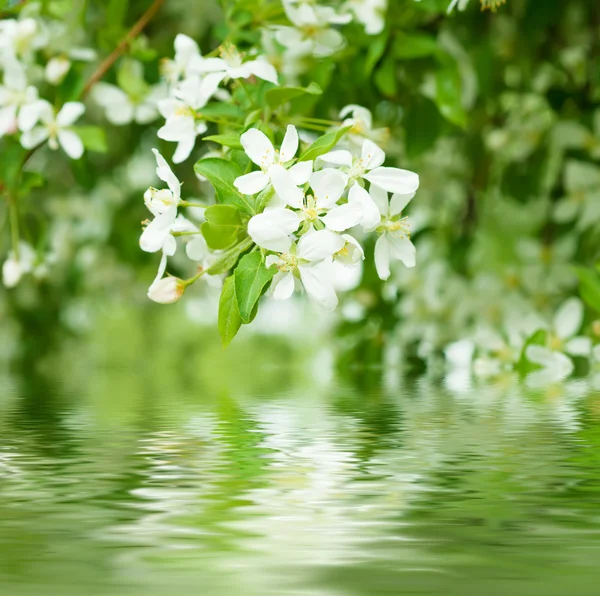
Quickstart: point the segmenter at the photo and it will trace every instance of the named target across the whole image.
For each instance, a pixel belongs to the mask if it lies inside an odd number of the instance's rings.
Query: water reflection
[[[0,593],[107,594],[443,594],[595,594],[600,576],[600,398],[581,383],[531,393],[510,378],[503,384],[460,390],[424,379],[402,383],[396,375],[374,373],[330,376],[309,355],[293,355],[273,339],[259,345],[271,364],[256,356],[257,344],[251,339],[238,352],[186,351],[182,375],[174,375],[181,353],[159,366],[147,366],[153,347],[133,354],[114,346],[104,354],[97,345],[62,355],[63,367],[53,366],[44,373],[2,377],[0,395]]]

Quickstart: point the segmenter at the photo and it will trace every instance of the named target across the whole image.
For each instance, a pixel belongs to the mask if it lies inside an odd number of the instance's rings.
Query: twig
[[[138,36],[156,14],[165,0],[154,0],[154,2],[142,16],[134,25],[123,39],[112,52],[99,66],[87,82],[81,94],[82,99],[87,95],[95,83],[99,81],[119,57],[127,48],[132,41]]]

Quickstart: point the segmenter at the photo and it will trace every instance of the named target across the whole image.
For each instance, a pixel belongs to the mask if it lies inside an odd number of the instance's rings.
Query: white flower
[[[365,139],[362,146],[361,158],[354,158],[348,150],[335,150],[318,157],[322,161],[336,165],[345,167],[350,184],[360,179],[366,180],[388,192],[406,194],[414,193],[419,187],[419,176],[411,171],[390,167],[383,167],[385,153],[369,139]]]
[[[529,345],[526,350],[526,357],[532,362],[540,365],[543,370],[539,373],[551,381],[558,381],[568,376],[573,371],[573,364],[568,355],[590,357],[592,353],[592,344],[589,338],[577,335],[582,325],[584,312],[583,303],[577,298],[573,297],[566,300],[556,313],[549,329],[545,346],[537,345]]]
[[[365,32],[369,35],[375,35],[381,32],[385,25],[385,13],[387,6],[387,0],[347,0],[346,7],[352,11],[356,16],[357,20],[365,26]]]
[[[344,38],[339,31],[329,28],[329,23],[341,23],[351,21],[351,15],[339,15],[330,7],[325,7],[304,3],[297,5],[284,1],[284,9],[289,20],[293,23],[294,27],[284,26],[276,26],[276,39],[283,46],[289,49],[292,54],[299,55],[307,55],[311,54],[317,57],[329,56],[344,47],[345,42]]]
[[[410,239],[410,229],[407,218],[402,216],[402,211],[413,197],[415,193],[405,194],[395,193],[388,202],[388,193],[373,185],[370,190],[370,196],[377,206],[381,216],[380,222],[376,229],[379,236],[375,246],[375,263],[378,275],[383,280],[387,280],[390,275],[390,259],[397,259],[403,262],[406,267],[415,267],[416,251]]]
[[[307,182],[312,170],[312,161],[299,162],[286,171],[282,166],[289,163],[294,157],[297,151],[299,143],[297,129],[292,125],[288,125],[280,150],[276,151],[273,145],[266,135],[258,129],[252,128],[241,135],[240,141],[246,153],[253,163],[260,167],[262,171],[247,174],[239,177],[234,181],[234,185],[244,194],[253,195],[263,190],[271,181],[278,195],[280,190],[285,194],[294,194],[297,203],[302,200],[302,192],[296,187]],[[284,200],[284,196],[279,196]]]
[[[58,85],[63,81],[71,66],[71,61],[64,56],[58,56],[50,59],[46,65],[45,70],[45,78],[51,85]]]
[[[22,276],[33,271],[36,260],[36,254],[33,248],[28,244],[24,242],[19,242],[18,259],[14,251],[10,251],[7,259],[3,264],[2,271],[3,283],[6,288],[13,288],[18,284]]]
[[[339,117],[344,119],[341,127],[352,126],[345,137],[355,145],[362,146],[364,139],[368,138],[377,143],[386,144],[390,131],[386,128],[373,129],[373,121],[371,112],[366,108],[355,104],[351,104],[344,107],[339,113]]]
[[[338,302],[333,285],[331,271],[331,256],[344,245],[344,240],[339,236],[327,230],[321,230],[306,234],[300,240],[297,245],[291,245],[290,251],[277,256],[273,255],[267,256],[266,263],[267,267],[276,266],[280,271],[274,276],[271,287],[275,300],[285,300],[292,295],[295,285],[295,279],[299,279],[310,297],[327,310],[334,310]]]
[[[175,98],[167,98],[158,102],[158,108],[161,114],[166,120],[165,124],[158,130],[157,137],[178,144],[173,159],[174,163],[180,163],[188,158],[195,144],[197,136],[207,131],[207,123],[198,116],[197,111],[204,107],[217,88],[220,79],[211,74],[202,79],[197,76],[192,76],[181,83],[174,91]]]
[[[181,279],[169,276],[155,281],[150,287],[147,294],[150,299],[159,304],[168,304],[177,302],[181,297],[185,290],[185,284]]]
[[[345,187],[345,178],[335,169],[325,169],[311,175],[309,182],[313,193],[305,195],[291,181],[287,187],[285,181],[278,180],[279,169],[274,172],[273,183],[281,200],[298,211],[293,211],[275,203],[275,206],[267,208],[263,213],[253,216],[248,224],[248,231],[255,243],[264,248],[281,252],[288,251],[292,242],[290,235],[297,231],[301,224],[305,223],[304,232],[316,227],[324,227],[333,232],[341,232],[357,225],[365,215],[362,204],[352,200],[342,205],[337,205],[337,201],[341,198]],[[340,250],[345,243],[341,241]]]
[[[28,58],[31,52],[45,45],[46,41],[45,36],[41,35],[37,21],[31,18],[17,19],[9,19],[0,21],[0,58],[8,59],[19,58]]]
[[[183,34],[178,34],[174,40],[175,55],[173,60],[167,59],[163,59],[161,63],[161,73],[170,85],[177,83],[180,79],[188,77],[191,73],[191,67],[201,56],[197,43],[189,37]]]
[[[84,149],[83,143],[78,135],[69,127],[85,112],[85,106],[79,102],[66,102],[56,115],[50,103],[40,99],[32,110],[34,120],[42,123],[24,132],[21,137],[21,145],[27,149],[31,149],[48,140],[49,147],[54,150],[58,149],[59,144],[71,159],[78,159],[82,156]]]
[[[164,87],[158,86],[151,87],[147,94],[142,97],[135,97],[131,96],[117,86],[103,82],[99,82],[94,85],[92,92],[92,99],[105,110],[106,120],[115,125],[125,125],[134,121],[140,124],[148,124],[158,117],[158,103],[165,93]]]
[[[0,85],[0,138],[6,134],[10,134],[20,130],[28,130],[35,124],[37,115],[35,109],[38,92],[34,86],[28,86],[24,70],[20,64],[14,61],[10,61],[5,68],[3,80],[3,85]]]
[[[144,199],[146,206],[155,217],[144,229],[140,239],[140,247],[146,252],[155,252],[162,250],[165,255],[172,256],[176,250],[176,242],[171,232],[177,218],[177,208],[181,201],[180,192],[180,183],[163,157],[157,150],[153,148],[157,163],[156,173],[160,179],[167,183],[169,189],[161,189],[149,188],[144,195]]]
[[[233,45],[226,45],[221,52],[222,58],[202,58],[194,60],[193,71],[197,73],[213,73],[221,78],[220,80],[247,78],[253,75],[261,79],[277,84],[278,82],[277,72],[271,63],[268,62],[264,56],[260,56],[253,60],[243,62],[242,56]]]

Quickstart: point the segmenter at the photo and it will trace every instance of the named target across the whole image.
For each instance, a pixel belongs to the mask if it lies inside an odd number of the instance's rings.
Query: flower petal
[[[390,247],[389,247],[386,235],[381,235],[376,243],[374,255],[376,268],[379,278],[386,281],[390,275]]]
[[[243,147],[246,153],[254,163],[263,169],[265,169],[274,164],[275,149],[267,136],[261,131],[254,127],[241,135],[240,140]]]
[[[569,299],[560,307],[555,316],[554,321],[554,329],[559,338],[564,339],[574,336],[580,329],[582,324],[584,311],[582,301],[574,297]]]
[[[391,256],[396,259],[402,261],[405,266],[411,268],[415,266],[416,262],[416,251],[415,247],[408,237],[399,238],[389,235],[387,240],[390,250]]]
[[[242,193],[246,195],[254,195],[263,190],[269,184],[269,176],[261,171],[256,171],[239,177],[234,180],[234,186]]]
[[[328,209],[333,207],[341,197],[345,189],[346,181],[344,177],[339,171],[332,168],[326,168],[312,174],[309,181],[315,197],[318,208]]]
[[[279,198],[292,207],[299,208],[303,205],[304,193],[296,185],[289,171],[280,166],[274,165],[269,168],[268,173],[274,188]]]
[[[327,213],[322,219],[328,229],[338,232],[342,232],[359,224],[363,216],[363,210],[361,205],[357,203],[347,203],[343,205],[336,206]]]
[[[345,150],[335,150],[324,154],[318,157],[317,159],[334,165],[351,167],[353,159],[352,155],[349,151]]]
[[[385,159],[385,153],[374,142],[369,139],[365,139],[362,146],[361,157],[363,164],[364,171],[372,170],[382,165]]]
[[[63,127],[72,125],[85,111],[85,107],[83,103],[79,102],[66,102],[56,116],[56,122],[58,126]]]
[[[158,177],[166,183],[176,199],[180,199],[180,185],[179,181],[162,155],[154,147],[152,150],[156,158],[157,164],[156,172]]]
[[[296,127],[292,125],[287,125],[286,132],[280,150],[280,163],[286,163],[294,157],[298,148],[299,140]]]
[[[300,223],[300,219],[296,213],[287,209],[275,209],[257,215],[252,217],[248,223],[248,233],[256,244],[264,248],[278,252],[287,252],[291,245],[290,234],[296,231]]]
[[[404,194],[415,193],[419,186],[419,176],[415,173],[397,168],[385,167],[379,167],[362,176],[375,185],[389,192]]]
[[[298,186],[304,185],[309,179],[312,173],[313,165],[313,161],[306,161],[298,162],[288,169],[288,171],[292,177],[294,183]]]
[[[285,273],[279,272],[274,276],[272,284],[273,294],[273,298],[277,300],[284,300],[289,298],[293,292],[295,283],[293,274],[290,272]]]
[[[312,266],[302,265],[299,266],[300,277],[307,294],[321,306],[327,310],[334,310],[339,302],[331,280],[332,278],[330,268],[330,264],[326,262],[322,262]]]
[[[71,130],[59,129],[57,136],[60,144],[63,149],[71,159],[79,159],[83,155],[84,147],[82,140],[75,132]]]
[[[415,193],[403,194],[398,193],[394,193],[390,201],[389,211],[391,216],[400,214],[406,206],[411,200],[415,195]]]
[[[328,230],[320,230],[309,233],[302,236],[298,243],[298,257],[313,262],[320,261],[330,257],[344,247],[345,241],[340,235]]]
[[[360,206],[362,211],[361,218],[359,222],[364,228],[365,230],[370,231],[375,229],[381,221],[381,215],[377,205],[369,193],[357,183],[354,183],[349,192],[348,196],[349,204],[356,204]],[[385,201],[387,206],[387,193],[385,193]]]

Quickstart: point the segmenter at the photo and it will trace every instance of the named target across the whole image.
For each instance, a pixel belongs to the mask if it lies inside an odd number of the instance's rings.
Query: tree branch
[[[112,52],[98,67],[87,82],[82,92],[80,97],[83,98],[87,95],[95,83],[99,81],[131,43],[143,30],[159,10],[165,0],[154,0],[154,2],[134,25],[123,39]]]

